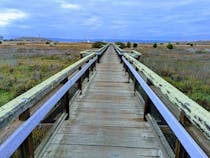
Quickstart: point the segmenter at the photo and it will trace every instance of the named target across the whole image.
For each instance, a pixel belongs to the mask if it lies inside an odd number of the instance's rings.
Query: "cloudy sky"
[[[127,39],[150,40],[210,40],[210,0],[19,0],[0,0],[0,35],[8,38],[15,37],[25,36],[69,38],[72,39]]]

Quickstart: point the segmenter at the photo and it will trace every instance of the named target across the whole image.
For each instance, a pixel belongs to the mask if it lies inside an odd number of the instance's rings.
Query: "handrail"
[[[48,93],[54,88],[62,81],[76,70],[85,63],[92,58],[96,56],[96,53],[92,53],[78,61],[66,68],[54,75],[49,78],[41,83],[22,94],[6,104],[0,107],[0,129],[4,127],[8,124],[13,120],[15,119],[23,112],[27,109],[31,107],[36,103],[44,96]]]
[[[195,102],[169,83],[163,79],[158,75],[147,67],[134,58],[129,55],[130,54],[125,53],[124,56],[128,61],[132,62],[135,67],[142,73],[143,73],[148,80],[155,86],[159,88],[164,95],[178,108],[178,110],[183,112],[193,125],[194,124],[206,137],[206,138],[210,140],[210,113],[205,109]],[[117,50],[118,55],[121,55],[120,49],[114,45],[115,50]]]
[[[95,57],[92,59],[78,72],[68,81],[49,99],[27,120],[0,146],[0,156],[1,158],[5,158],[10,157],[23,142],[27,137],[33,130],[41,121],[47,114],[56,104],[65,94],[79,79],[90,67],[92,64],[96,62],[97,58],[98,57]]]
[[[132,56],[133,57],[138,59],[138,58],[143,54],[135,50],[123,50],[116,46],[116,44],[111,44],[113,45],[115,50],[118,54],[120,56],[121,56],[127,53],[128,54]]]
[[[210,140],[210,113],[205,109],[201,106],[188,97],[180,91],[151,70],[147,67],[134,58],[127,54],[124,54],[125,58],[134,64],[137,69],[141,72],[151,81],[153,85],[159,88],[164,95],[166,95],[169,100],[181,111],[183,111],[186,116],[190,121],[193,124]]]
[[[194,158],[207,158],[207,156],[204,152],[199,146],[187,132],[184,128],[177,120],[172,113],[168,110],[164,104],[159,98],[152,90],[142,78],[134,68],[126,59],[125,57],[122,57],[122,59],[129,69],[135,78],[147,94],[153,103],[165,120],[181,143],[190,156]]]
[[[90,54],[90,53],[94,52],[98,55],[100,55],[104,53],[109,46],[111,44],[108,43],[101,48],[97,50],[92,49],[94,50],[85,50],[80,52],[80,53],[82,56],[83,57]]]

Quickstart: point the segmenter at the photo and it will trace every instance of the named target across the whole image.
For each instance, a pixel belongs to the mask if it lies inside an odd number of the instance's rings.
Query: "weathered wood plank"
[[[54,88],[62,81],[72,73],[76,70],[87,61],[92,58],[96,55],[95,53],[91,53],[91,54],[84,58],[73,64],[61,71],[44,81],[26,92],[14,99],[8,103],[0,107],[0,128],[2,128],[6,125],[11,121],[18,117],[21,113],[32,106],[36,103],[44,96]]]
[[[139,71],[145,75],[152,83],[154,86],[158,87],[161,91],[179,110],[184,112],[187,118],[199,129],[203,132],[206,137],[210,140],[210,113],[198,104],[184,94],[176,88],[162,78],[154,72],[144,65],[132,57],[127,54],[124,54],[125,57],[137,67]]]
[[[75,145],[64,145],[52,144],[50,150],[49,148],[44,157],[45,158],[52,158],[50,157],[58,158],[71,158],[69,157],[76,158],[145,158],[145,157],[149,158],[156,157],[160,157],[162,156],[161,152],[157,149],[147,148],[142,149],[140,148],[132,148],[120,147],[100,146],[95,146]]]
[[[160,143],[149,123],[143,121],[143,104],[139,104],[138,98],[133,93],[133,87],[128,82],[119,59],[113,49],[109,49],[101,60],[101,62],[97,67],[97,72],[86,92],[78,99],[73,103],[72,107],[77,107],[71,121],[66,121],[56,134],[45,154],[45,157],[92,157],[90,158],[99,157],[165,157],[165,152],[161,150]]]

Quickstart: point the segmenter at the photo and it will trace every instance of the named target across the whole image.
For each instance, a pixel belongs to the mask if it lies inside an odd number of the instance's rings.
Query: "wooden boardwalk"
[[[128,82],[128,78],[123,70],[123,67],[115,51],[110,47],[102,58],[101,62],[97,66],[97,70],[95,76],[91,81],[89,86],[83,95],[76,99],[72,106],[75,111],[70,120],[65,121],[56,133],[46,150],[43,157],[48,158],[128,158],[151,157],[167,157],[157,136],[148,122],[143,121],[143,112],[144,106],[140,104],[138,97],[134,96],[133,87]]]

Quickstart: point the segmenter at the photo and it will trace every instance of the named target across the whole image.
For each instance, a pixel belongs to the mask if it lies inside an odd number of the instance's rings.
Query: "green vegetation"
[[[148,66],[150,68],[176,87],[181,91],[191,98],[197,102],[209,111],[210,111],[210,57],[210,53],[205,53],[201,54],[193,53],[186,52],[188,47],[184,48],[181,46],[169,52],[163,45],[162,47],[158,47],[155,52],[153,48],[145,47],[139,50],[143,53],[141,60],[141,62]],[[200,52],[204,52],[204,48],[198,48]]]
[[[168,43],[166,47],[169,49],[173,49],[173,44],[169,43]]]
[[[92,44],[92,48],[101,48],[107,43],[103,42],[95,42]]]
[[[0,78],[0,106],[4,105],[6,103],[15,97],[23,93],[37,84],[46,79],[57,72],[71,64],[77,60],[77,58],[72,58],[70,61],[67,56],[63,55],[37,55],[32,57],[26,56],[17,56],[11,59],[6,60],[12,62],[9,64],[4,62],[5,59],[0,60],[0,73],[1,71]]]
[[[122,49],[126,48],[126,47],[125,43],[121,42],[115,42],[116,46],[117,45]]]
[[[127,43],[126,47],[129,48],[131,48],[131,42],[127,42]]]
[[[0,44],[2,44],[2,41],[0,41]]]
[[[137,43],[133,43],[133,48],[137,48],[138,46],[138,44]]]
[[[187,45],[191,45],[189,46],[193,47],[193,43],[187,43]]]
[[[154,43],[153,46],[153,48],[157,48],[157,43]]]

